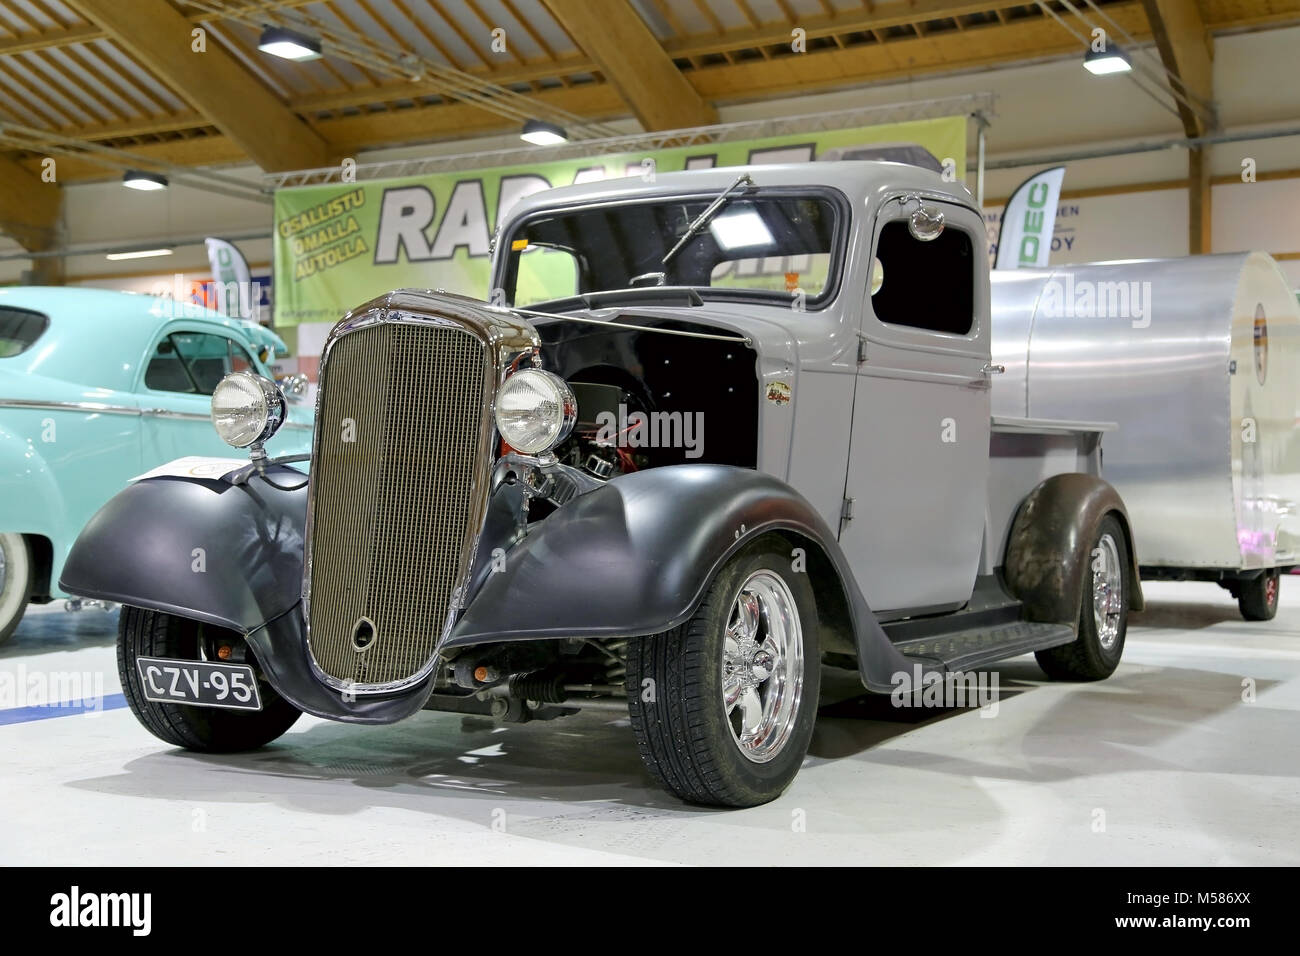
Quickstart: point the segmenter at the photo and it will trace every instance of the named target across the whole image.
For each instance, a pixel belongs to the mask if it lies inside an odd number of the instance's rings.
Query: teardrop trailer
[[[1105,442],[1105,474],[1127,502],[1141,547],[1143,579],[1210,581],[1230,591],[1247,620],[1271,620],[1277,611],[1282,573],[1300,564],[1300,433],[1296,430],[1300,375],[1300,309],[1279,266],[1268,254],[1258,252],[1066,265],[1054,269],[993,272],[993,355],[1009,371],[994,383],[993,414],[1051,417],[1064,414],[1116,422],[1119,427]]]
[[[398,290],[360,306],[337,323],[323,350],[310,475],[260,454],[284,407],[273,383],[232,375],[213,397],[213,424],[234,446],[253,448],[254,462],[217,480],[161,475],[130,484],[88,524],[61,579],[69,593],[123,602],[118,659],[128,704],[144,726],[171,745],[216,752],[256,748],[282,735],[302,712],[351,723],[392,723],[424,709],[490,714],[507,721],[553,718],[589,710],[626,712],[650,775],[683,800],[748,807],[777,797],[797,774],[814,729],[822,663],[857,668],[868,691],[891,693],[901,675],[967,672],[1032,651],[1050,677],[1088,681],[1109,676],[1123,653],[1128,610],[1142,607],[1130,521],[1119,495],[1100,475],[1100,445],[1109,424],[991,415],[990,303],[982,218],[969,193],[928,171],[891,163],[848,162],[799,165],[697,171],[555,189],[523,200],[500,226],[492,274],[507,307],[435,292]],[[696,415],[705,426],[700,443],[613,441],[598,421],[646,421]],[[203,547],[207,572],[193,574],[189,554]]]

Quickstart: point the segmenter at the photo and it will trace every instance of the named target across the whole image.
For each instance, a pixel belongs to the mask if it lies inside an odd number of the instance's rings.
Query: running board
[[[1017,621],[986,627],[979,627],[951,632],[945,635],[916,638],[896,642],[894,646],[901,654],[918,663],[932,665],[937,659],[950,671],[964,671],[1021,655],[1070,643],[1075,639],[1074,629],[1064,624]]]

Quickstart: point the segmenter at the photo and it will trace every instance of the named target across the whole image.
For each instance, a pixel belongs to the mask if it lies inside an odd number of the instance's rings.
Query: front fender
[[[445,643],[445,649],[492,642],[565,638],[603,638],[651,635],[679,626],[691,616],[723,562],[763,533],[787,532],[813,543],[827,556],[843,592],[865,684],[873,689],[891,690],[891,675],[911,666],[892,646],[874,618],[830,529],[803,496],[780,480],[760,472],[731,466],[702,464],[667,466],[621,476],[557,509],[504,555],[500,570],[487,576]]]
[[[301,599],[307,488],[303,473],[283,466],[272,466],[266,476],[291,490],[278,489],[262,476],[238,486],[221,480],[160,477],[135,482],[112,498],[88,523],[75,543],[62,572],[60,587],[71,594],[159,610],[247,633],[292,609]]]

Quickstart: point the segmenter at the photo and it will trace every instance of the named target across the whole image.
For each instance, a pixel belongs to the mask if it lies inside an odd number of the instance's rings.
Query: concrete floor
[[[1284,578],[1280,616],[1268,625],[1243,623],[1227,593],[1207,584],[1148,584],[1149,610],[1132,621],[1123,665],[1109,681],[1089,685],[1049,684],[1029,657],[997,667],[1003,699],[991,720],[976,710],[898,711],[885,699],[861,697],[853,679],[829,670],[823,709],[807,762],[791,789],[774,804],[743,811],[711,811],[685,806],[653,787],[640,766],[626,720],[599,714],[500,729],[485,719],[426,713],[391,727],[363,728],[304,718],[280,741],[258,753],[214,758],[167,748],[144,731],[122,705],[114,661],[115,614],[35,608],[0,655],[0,671],[28,680],[53,673],[102,675],[105,709],[78,715],[33,705],[0,712],[0,864],[452,864],[469,863],[694,864],[1300,864],[1300,578]],[[1243,681],[1253,682],[1254,701],[1243,701]]]

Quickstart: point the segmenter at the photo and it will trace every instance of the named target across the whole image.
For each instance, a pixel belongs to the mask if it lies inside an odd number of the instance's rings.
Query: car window
[[[259,371],[248,352],[238,343],[224,336],[210,333],[176,332],[164,337],[159,343],[149,361],[145,374],[145,386],[151,389],[209,396],[224,376],[235,371]]]
[[[894,220],[884,224],[880,231],[873,269],[871,304],[877,318],[884,323],[956,335],[967,335],[972,329],[974,318],[974,248],[970,236],[959,228],[950,225],[932,241],[921,241],[912,236],[906,220]],[[945,276],[944,282],[934,282],[934,276]]]
[[[48,317],[41,313],[24,309],[0,306],[0,358],[13,357],[25,351],[43,334],[49,323]]]
[[[578,263],[572,251],[566,248],[529,246],[524,239],[525,247],[518,250],[527,254],[527,267],[519,270],[515,291],[515,304],[523,307],[545,300],[574,295],[578,292]]]

